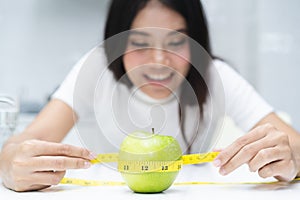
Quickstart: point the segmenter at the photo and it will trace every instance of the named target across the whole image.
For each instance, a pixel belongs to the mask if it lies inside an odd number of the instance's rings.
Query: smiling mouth
[[[174,75],[174,73],[169,73],[167,74],[144,74],[145,79],[149,82],[156,83],[160,83],[160,84],[164,83],[164,84],[169,82],[172,78]]]

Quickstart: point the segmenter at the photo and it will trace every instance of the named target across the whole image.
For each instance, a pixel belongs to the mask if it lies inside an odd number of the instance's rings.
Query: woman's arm
[[[5,186],[16,191],[24,191],[41,189],[59,183],[64,174],[67,169],[71,169],[86,168],[90,166],[89,160],[93,158],[93,157],[89,151],[85,149],[65,144],[58,143],[63,139],[73,126],[76,120],[76,115],[74,120],[73,110],[66,104],[59,100],[51,100],[48,104],[39,114],[36,118],[23,132],[12,137],[5,143],[0,154],[0,175]]]
[[[300,134],[290,126],[281,120],[275,113],[271,113],[258,122],[250,132],[239,138],[234,142],[222,151],[214,162],[215,166],[220,167],[220,173],[225,175],[231,172],[243,164],[248,164],[250,171],[257,171],[261,177],[274,177],[281,181],[289,181],[300,175]]]

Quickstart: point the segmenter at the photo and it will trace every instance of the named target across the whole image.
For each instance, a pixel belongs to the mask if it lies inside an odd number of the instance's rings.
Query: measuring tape
[[[183,155],[180,160],[170,161],[157,161],[135,160],[119,160],[118,155],[118,153],[104,154],[100,154],[95,158],[97,159],[91,160],[92,165],[93,164],[102,163],[117,162],[118,164],[118,171],[123,172],[131,173],[152,172],[172,172],[181,170],[182,166],[182,165],[191,164],[198,164],[206,162],[210,162],[214,160],[220,152],[209,152],[211,153],[195,154]]]
[[[160,172],[172,172],[181,170],[182,165],[194,164],[198,164],[202,163],[211,162],[216,158],[219,152],[208,152],[210,153],[194,154],[182,155],[180,160],[172,161],[142,161],[144,160],[136,161],[125,161],[119,160],[118,153],[99,154],[95,159],[90,161],[93,164],[103,163],[118,162],[118,172],[135,173]],[[68,184],[84,186],[123,186],[127,184],[125,182],[109,181],[83,180],[84,179],[68,178],[64,177],[60,182],[62,184]],[[237,183],[227,182],[176,182],[172,185],[215,185],[238,184],[275,184],[279,181],[271,181],[269,182],[241,182]],[[300,181],[300,178],[295,178],[291,183]]]

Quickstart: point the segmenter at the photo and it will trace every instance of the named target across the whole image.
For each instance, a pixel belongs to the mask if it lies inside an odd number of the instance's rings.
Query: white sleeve
[[[57,99],[62,101],[68,105],[72,108],[73,108],[73,98],[74,90],[76,82],[79,72],[87,56],[86,54],[84,57],[80,59],[68,74],[64,80],[60,85],[58,88],[51,97],[51,99]]]
[[[268,114],[274,111],[273,107],[266,102],[245,79],[240,76],[235,70],[223,62],[218,60],[214,62],[215,66],[221,77],[224,89],[225,97],[225,110],[227,115],[233,119],[237,126],[238,126],[244,131],[249,131],[257,123],[264,117]]]
[[[72,108],[73,108],[73,96],[75,85],[76,80],[80,70],[83,62],[84,62],[84,58],[83,58],[78,62],[75,65],[58,88],[51,97],[51,99],[58,99],[62,101]]]
[[[51,97],[53,99],[58,99],[64,102],[72,108],[77,114],[84,113],[81,111],[86,111],[92,107],[92,102],[99,74],[106,69],[106,58],[104,53],[104,49],[100,47],[96,47],[83,56],[66,77],[60,86]],[[73,101],[76,99],[76,102]]]

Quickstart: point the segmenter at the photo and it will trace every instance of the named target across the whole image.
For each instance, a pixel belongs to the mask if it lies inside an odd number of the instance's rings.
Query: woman
[[[124,31],[131,30],[129,34],[125,36],[127,43],[105,42],[105,53],[109,67],[108,75],[100,81],[101,92],[95,93],[97,101],[90,101],[81,92],[89,93],[88,98],[92,99],[94,88],[89,88],[88,77],[80,82],[88,84],[78,90],[81,85],[73,79],[78,78],[85,62],[80,62],[70,74],[48,104],[37,117],[21,134],[14,136],[8,140],[2,150],[0,157],[0,167],[1,177],[5,186],[17,191],[37,190],[58,184],[68,169],[78,169],[90,167],[89,160],[94,158],[93,153],[86,149],[74,146],[59,143],[66,135],[76,122],[80,122],[89,106],[93,107],[90,102],[103,107],[96,109],[97,120],[106,120],[103,126],[111,121],[110,117],[101,115],[105,110],[109,102],[105,95],[111,91],[110,84],[115,82],[120,83],[120,88],[132,92],[135,87],[139,89],[137,96],[143,101],[133,104],[142,108],[148,102],[165,104],[168,108],[165,126],[166,130],[173,127],[179,128],[181,132],[180,141],[187,152],[191,152],[201,139],[201,135],[194,135],[186,130],[180,121],[188,122],[189,117],[185,109],[179,109],[169,97],[178,92],[181,104],[185,105],[197,103],[198,118],[204,119],[208,90],[204,83],[206,79],[201,75],[208,70],[210,61],[205,59],[200,61],[193,68],[190,63],[197,59],[197,52],[193,51],[192,45],[186,37],[190,37],[197,42],[211,55],[207,26],[202,8],[198,0],[183,1],[179,0],[145,0],[135,1],[113,0],[110,9],[105,30],[105,40]],[[238,139],[222,151],[214,162],[215,167],[220,167],[220,173],[225,175],[231,172],[243,164],[248,164],[251,171],[257,171],[261,177],[274,177],[282,181],[290,181],[300,174],[300,136],[294,129],[279,119],[268,104],[262,100],[249,84],[221,61],[214,60],[224,86],[226,110],[248,133]],[[195,93],[195,101],[191,102],[181,96],[186,90],[183,85],[185,78]],[[119,57],[114,54],[114,49],[117,45],[124,54]],[[100,56],[98,67],[104,65],[104,53],[98,52]],[[183,56],[157,48],[169,48]],[[111,141],[119,137],[108,135],[107,140]],[[146,27],[155,27],[162,31],[155,31]],[[122,96],[119,90],[111,95]],[[117,102],[114,108],[123,105]],[[127,119],[122,117],[120,123]],[[196,67],[201,64],[201,69]],[[129,131],[125,126],[124,131]]]

